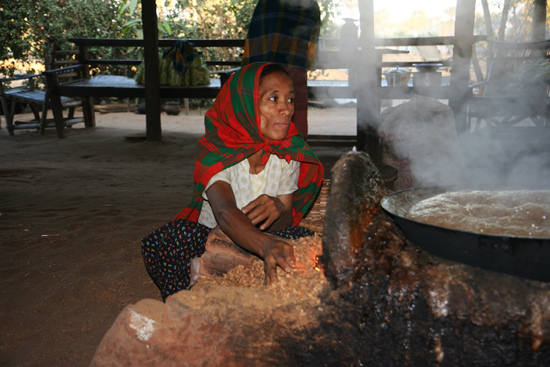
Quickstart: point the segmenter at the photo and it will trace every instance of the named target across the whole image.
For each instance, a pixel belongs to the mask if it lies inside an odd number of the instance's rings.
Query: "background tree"
[[[122,26],[129,18],[129,12],[120,12],[120,0],[20,0],[18,1],[6,1],[0,8],[0,34],[2,38],[0,45],[0,60],[14,59],[22,62],[30,68],[33,62],[43,63],[47,50],[49,40],[54,40],[59,47],[65,48],[73,46],[66,40],[71,37],[88,37],[92,38],[109,37],[117,37],[120,33]],[[4,75],[11,75],[15,72],[34,72],[38,70],[17,70],[13,67],[17,64],[0,65],[0,73]]]
[[[143,38],[143,32],[141,24],[141,0],[19,0],[17,1],[4,1],[0,7],[0,61],[0,76],[10,76],[15,73],[38,72],[36,63],[42,63],[46,55],[49,40],[55,40],[58,47],[66,49],[73,47],[67,38]],[[258,0],[156,0],[159,13],[159,37],[164,38],[184,39],[219,38],[227,39],[238,38],[245,38],[252,13]],[[319,0],[323,26],[320,37],[338,37],[340,27],[337,22],[339,0]],[[101,49],[88,51],[97,57],[108,58],[140,58],[140,50],[130,48],[124,51],[119,48],[111,50]],[[238,50],[228,50],[212,56],[230,60],[240,57]],[[98,70],[97,72],[115,72],[115,70]]]
[[[16,60],[28,58],[28,53],[31,48],[32,43],[28,36],[29,27],[26,18],[27,14],[26,7],[22,6],[22,2],[13,1],[9,2],[4,2],[0,7],[0,60],[10,60],[8,59]],[[0,63],[0,75],[12,76],[15,71],[14,61],[5,63]]]
[[[520,42],[530,40],[532,26],[533,16],[534,0],[488,0],[488,5],[486,9],[490,11],[492,22],[492,27],[496,34],[496,39],[500,41],[511,41]],[[547,17],[546,26],[546,36],[550,31],[550,18]],[[550,11],[550,3],[548,3],[546,12]]]

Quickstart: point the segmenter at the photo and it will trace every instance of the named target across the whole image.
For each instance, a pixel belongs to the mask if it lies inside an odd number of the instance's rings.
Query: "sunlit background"
[[[457,0],[423,0],[419,1],[403,0],[374,0],[375,24],[375,36],[380,38],[403,37],[450,36],[454,36],[454,22]],[[533,6],[532,1],[517,1],[512,3],[507,15],[506,30],[507,38],[512,37],[516,40],[522,40],[527,37],[530,21],[530,12]],[[359,22],[358,0],[342,0],[339,6],[340,13],[337,22],[344,24],[343,18],[351,18]],[[502,12],[505,0],[487,0],[493,27],[495,31],[499,28],[502,16]],[[485,24],[482,1],[476,0],[475,10],[476,14],[475,29],[475,34],[487,34]]]

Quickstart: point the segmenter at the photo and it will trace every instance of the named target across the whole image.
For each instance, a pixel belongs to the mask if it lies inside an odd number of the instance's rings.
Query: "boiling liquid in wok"
[[[550,238],[550,191],[546,190],[530,191],[515,190],[511,191],[492,191],[464,190],[462,191],[444,193],[422,201],[411,207],[408,218],[424,223],[458,230],[488,234],[512,236],[537,237]]]

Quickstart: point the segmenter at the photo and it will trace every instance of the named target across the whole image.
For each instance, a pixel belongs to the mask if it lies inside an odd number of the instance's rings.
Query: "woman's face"
[[[275,140],[283,140],[287,135],[294,109],[294,100],[295,96],[294,91],[293,84],[289,76],[282,72],[276,71],[265,76],[262,80],[260,86],[260,98],[259,107],[261,120],[260,127],[263,136]]]

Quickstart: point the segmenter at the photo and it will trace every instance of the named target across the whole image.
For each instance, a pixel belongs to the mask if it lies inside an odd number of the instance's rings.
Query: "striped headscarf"
[[[262,164],[266,164],[270,153],[289,162],[293,160],[301,162],[298,183],[298,189],[295,193],[292,211],[293,224],[297,225],[310,208],[320,188],[323,179],[324,169],[318,158],[303,139],[292,121],[285,140],[272,140],[263,136],[260,130],[259,96],[260,74],[267,63],[254,63],[246,66],[235,73],[222,87],[213,105],[205,115],[205,134],[199,141],[195,156],[195,166],[193,178],[196,185],[191,204],[179,213],[175,219],[187,219],[193,221],[198,221],[203,202],[202,194],[211,178],[219,172],[236,164],[257,152],[263,150]]]

